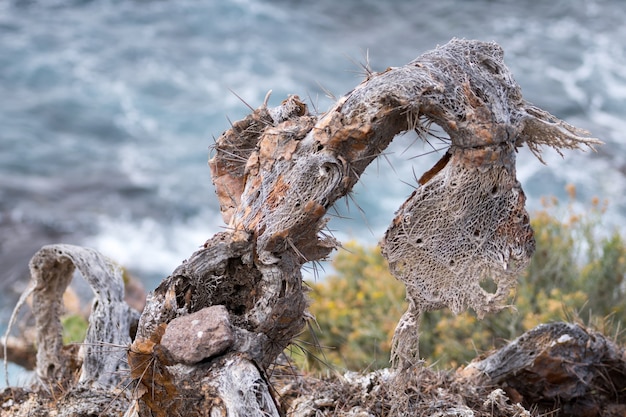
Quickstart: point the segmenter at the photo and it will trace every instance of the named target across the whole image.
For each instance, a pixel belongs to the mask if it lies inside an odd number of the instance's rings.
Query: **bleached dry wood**
[[[50,408],[54,408],[56,416],[94,415],[105,409],[113,413],[129,406],[129,395],[119,388],[128,371],[125,357],[126,351],[131,342],[131,328],[137,325],[139,313],[128,306],[124,300],[124,287],[121,268],[94,250],[71,245],[58,244],[45,246],[36,253],[30,261],[31,285],[25,294],[32,294],[32,308],[34,316],[37,348],[36,367],[37,380],[33,385],[34,390],[43,394],[39,400],[35,394],[28,396],[19,408],[10,414],[17,417],[47,415]],[[91,287],[95,295],[85,341],[80,345],[63,345],[62,333],[63,294],[70,283],[76,268]],[[20,308],[26,297],[22,297],[16,309]]]
[[[45,246],[32,258],[30,264],[31,278],[34,282],[33,301],[37,335],[37,362],[36,373],[44,386],[52,386],[72,379],[70,372],[74,372],[77,364],[67,362],[77,360],[73,354],[67,355],[63,344],[60,317],[62,313],[62,297],[73,276],[76,267],[94,291],[95,296],[86,337],[79,359],[80,375],[79,382],[84,385],[97,384],[104,387],[113,387],[119,383],[122,375],[124,347],[131,343],[131,328],[138,318],[138,313],[130,308],[123,300],[124,286],[120,267],[114,264],[92,249],[69,245],[58,244]],[[117,354],[113,353],[112,347],[118,347]]]
[[[576,324],[558,322],[541,325],[529,331],[509,344],[483,359],[475,360],[459,373],[478,385],[503,387],[512,402],[520,402],[529,407],[534,406],[540,414],[548,414],[558,408],[561,415],[594,416],[624,415],[626,411],[626,350],[599,333]]]
[[[503,52],[497,44],[455,39],[406,65],[372,74],[318,119],[297,96],[291,96],[274,109],[263,105],[220,136],[215,146],[215,154],[209,163],[223,218],[229,227],[209,240],[155,289],[149,296],[128,355],[135,400],[127,415],[152,416],[230,416],[279,415],[263,372],[301,330],[305,322],[307,305],[300,269],[303,264],[325,258],[340,243],[323,232],[328,208],[352,189],[367,166],[380,155],[398,133],[413,129],[423,134],[431,123],[439,124],[449,136],[450,148],[444,159],[421,178],[422,187],[403,205],[418,223],[423,210],[417,209],[425,198],[419,191],[433,189],[451,199],[455,176],[488,178],[487,186],[502,186],[499,203],[502,210],[492,226],[503,244],[471,261],[461,262],[460,267],[478,281],[489,268],[516,269],[530,255],[532,234],[526,223],[522,188],[515,180],[515,149],[525,143],[538,155],[540,145],[571,148],[598,143],[568,125],[524,101],[519,88],[503,62]],[[179,363],[161,342],[171,320],[217,305],[229,312],[221,326],[230,326],[233,337],[226,350],[198,359],[198,363]],[[387,240],[386,251],[396,275],[407,284],[411,306],[432,308],[452,304],[459,309],[468,305],[488,311],[495,309],[501,294],[467,294],[455,303],[454,286],[444,283],[442,290],[424,299],[421,270],[406,263],[413,243],[403,237]],[[417,323],[414,312],[400,325],[405,335],[396,340],[401,373],[416,360]],[[40,371],[47,378],[59,372],[57,339],[50,336],[51,344],[41,356],[50,369]],[[187,335],[181,327],[169,334],[167,346],[200,343],[191,325]],[[454,234],[468,234],[458,224],[449,223],[442,236],[455,252],[466,244]],[[431,242],[422,255],[444,275],[451,265],[439,265],[441,245]],[[424,206],[441,218],[460,218],[450,207],[438,205],[436,198]],[[469,204],[462,213],[475,215],[485,207]],[[406,217],[397,217],[389,230],[399,230]],[[501,291],[513,285],[507,272]]]

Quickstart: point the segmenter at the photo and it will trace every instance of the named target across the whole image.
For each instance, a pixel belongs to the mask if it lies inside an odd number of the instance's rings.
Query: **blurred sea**
[[[621,0],[560,0],[539,2],[527,0],[349,1],[247,0],[202,1],[194,0],[7,0],[0,3],[0,323],[5,323],[16,298],[28,280],[28,259],[44,244],[63,242],[92,246],[125,266],[151,288],[223,226],[207,165],[209,147],[220,133],[249,110],[229,89],[257,108],[270,88],[274,91],[269,105],[276,106],[289,94],[297,94],[321,113],[332,105],[327,90],[339,98],[363,79],[361,64],[368,60],[374,71],[405,64],[422,53],[457,37],[499,42],[526,99],[607,142],[596,153],[566,152],[565,158],[547,149],[545,167],[523,148],[518,155],[518,176],[528,196],[531,210],[539,208],[541,195],[555,195],[566,200],[565,184],[575,183],[580,201],[586,203],[594,196],[609,200],[606,228],[626,229],[626,4]],[[339,239],[357,239],[370,245],[377,243],[396,210],[412,190],[411,183],[438,158],[427,145],[411,144],[414,138],[409,135],[396,139],[385,159],[373,163],[356,189],[356,203],[338,204],[340,213],[352,219],[333,219],[330,226]]]

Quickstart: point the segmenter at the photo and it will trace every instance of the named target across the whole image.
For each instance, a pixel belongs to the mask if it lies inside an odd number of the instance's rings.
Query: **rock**
[[[169,351],[173,359],[178,363],[193,364],[220,354],[232,345],[234,341],[234,335],[230,324],[228,310],[222,305],[208,307],[194,313],[174,319],[169,323],[160,344]]]

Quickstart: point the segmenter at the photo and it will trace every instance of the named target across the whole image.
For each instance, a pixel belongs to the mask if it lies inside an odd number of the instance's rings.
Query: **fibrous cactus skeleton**
[[[443,158],[420,179],[420,185],[401,207],[381,243],[394,275],[406,284],[409,308],[396,329],[393,353],[398,374],[418,363],[418,327],[421,312],[448,306],[456,313],[470,306],[480,315],[498,310],[533,253],[534,243],[522,189],[515,175],[515,150],[525,144],[539,158],[541,146],[574,149],[601,143],[525,101],[503,59],[503,51],[497,44],[455,39],[403,66],[368,75],[367,79],[318,117],[311,114],[297,96],[290,96],[277,108],[268,108],[265,103],[218,138],[210,165],[222,215],[229,227],[206,242],[153,291],[140,318],[135,339],[127,352],[135,396],[127,415],[279,415],[264,376],[265,371],[304,326],[307,303],[302,284],[301,265],[326,257],[340,243],[323,233],[326,211],[340,198],[350,192],[367,166],[381,154],[397,134],[411,129],[423,134],[433,122],[449,135],[449,148]],[[185,326],[177,326],[177,336],[168,333],[169,322],[214,306],[220,306],[219,330],[229,338],[207,357],[177,361],[165,346],[177,346]],[[483,279],[492,279],[497,287],[494,293],[485,292],[479,284]],[[187,343],[199,343],[207,337],[195,338],[191,328]]]

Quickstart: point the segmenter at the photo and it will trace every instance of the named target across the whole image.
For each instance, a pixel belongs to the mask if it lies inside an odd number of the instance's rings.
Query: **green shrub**
[[[337,273],[325,278],[323,282],[310,284],[312,303],[311,310],[316,318],[316,323],[312,326],[317,338],[317,342],[310,331],[304,334],[298,345],[305,347],[306,358],[309,365],[319,368],[324,366],[322,362],[313,358],[314,355],[323,361],[335,365],[352,369],[379,368],[388,365],[391,339],[398,317],[404,312],[404,286],[390,276],[386,262],[377,248],[364,248],[351,241],[334,259],[333,266]],[[322,352],[315,352],[315,343],[325,347]]]
[[[88,321],[84,317],[79,314],[70,314],[61,318],[61,320],[63,331],[63,344],[77,343],[81,343],[84,341],[87,331],[88,325]]]

